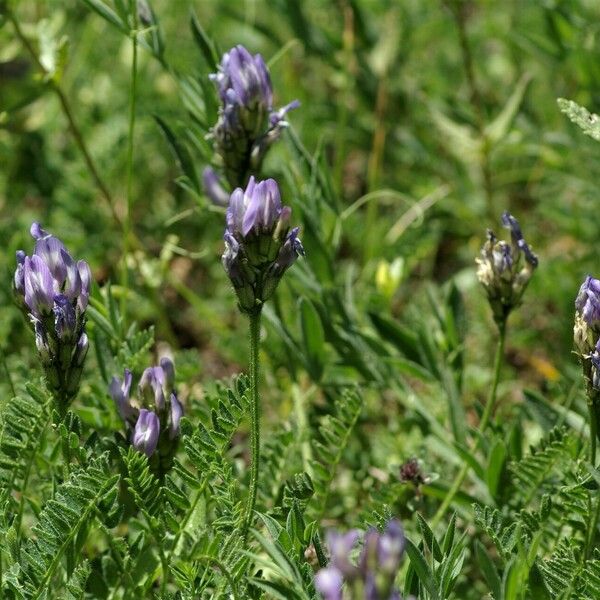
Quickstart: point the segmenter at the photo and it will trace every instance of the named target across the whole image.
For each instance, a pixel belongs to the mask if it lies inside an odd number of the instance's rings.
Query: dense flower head
[[[575,305],[576,309],[588,326],[593,327],[600,324],[600,280],[593,278],[588,274],[581,286],[575,301]]]
[[[131,444],[139,451],[152,458],[151,464],[161,475],[170,468],[180,435],[180,421],[183,414],[183,408],[175,389],[175,371],[173,363],[169,358],[163,357],[158,365],[149,367],[144,370],[138,384],[138,393],[136,397],[131,396],[133,376],[130,370],[125,369],[123,379],[113,377],[109,387],[109,392],[115,403],[118,413],[125,424]]]
[[[60,240],[43,229],[39,223],[33,223],[30,232],[35,241],[33,254],[29,257],[22,249],[16,252],[17,265],[14,276],[14,290],[17,301],[30,320],[35,336],[36,345],[50,389],[54,392],[62,410],[77,391],[85,357],[89,345],[85,329],[85,315],[91,287],[91,270],[84,260],[75,261]]]
[[[400,592],[394,587],[394,581],[399,569],[404,553],[406,542],[402,526],[398,520],[392,518],[382,532],[372,527],[364,534],[361,552],[355,562],[354,557],[354,549],[359,537],[359,531],[353,530],[346,533],[327,532],[327,544],[330,555],[329,564],[315,575],[315,587],[324,600],[344,600],[344,588],[349,593],[348,598],[371,600],[401,600]]]
[[[575,300],[574,342],[576,350],[584,362],[583,365],[586,372],[589,371],[590,366],[588,358],[595,352],[596,345],[600,337],[600,280],[588,275],[587,275],[580,288]]]
[[[285,118],[288,111],[298,106],[298,102],[294,101],[278,110],[273,109],[273,91],[268,69],[260,53],[253,56],[243,45],[238,45],[226,52],[223,56],[217,73],[209,75],[217,86],[218,93],[221,104],[217,123],[211,131],[216,153],[226,179],[232,187],[243,185],[247,180],[249,173],[258,171],[267,150],[279,137],[283,128],[287,126]],[[205,188],[210,198],[219,203],[222,197],[219,191],[220,184],[216,172],[205,173],[204,180]]]
[[[475,260],[478,266],[477,277],[484,287],[495,318],[497,322],[504,322],[514,307],[519,305],[522,296],[535,269],[538,265],[538,259],[524,239],[519,223],[513,216],[506,212],[502,215],[502,225],[511,231],[511,241],[498,240],[492,231],[488,230],[486,242],[482,248],[480,257]]]
[[[284,273],[304,251],[302,244],[298,236],[298,228],[289,229],[291,209],[282,205],[279,188],[276,182],[272,179],[257,182],[252,176],[245,190],[238,188],[231,194],[226,217],[225,246],[222,262],[238,296],[240,307],[244,312],[251,312],[259,307],[271,296]]]

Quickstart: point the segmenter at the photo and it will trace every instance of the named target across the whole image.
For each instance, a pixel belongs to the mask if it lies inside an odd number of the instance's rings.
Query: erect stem
[[[496,398],[504,352],[506,333],[506,318],[497,323],[499,334],[494,363],[494,371],[492,384],[478,429],[480,435],[476,437],[473,445],[472,452],[476,452],[479,447],[481,436],[485,431],[488,425],[495,406]],[[469,462],[464,462],[451,487],[446,495],[442,504],[431,521],[431,527],[433,528],[439,523],[458,492],[469,471]]]
[[[591,382],[591,371],[587,377],[587,403],[589,415],[590,441],[590,462],[595,468],[596,464],[597,444],[598,431],[597,410],[597,404],[600,396],[597,391],[593,386]]]
[[[124,323],[126,320],[128,277],[127,258],[130,250],[132,226],[133,192],[133,166],[134,138],[137,92],[138,35],[137,28],[137,2],[131,2],[132,28],[130,34],[132,45],[131,82],[129,94],[129,115],[127,157],[127,209],[123,226],[123,240],[122,277],[121,282],[124,292],[121,299],[121,311]]]
[[[251,466],[249,492],[246,507],[243,529],[243,540],[245,541],[252,522],[254,509],[257,495],[260,457],[260,399],[258,386],[260,369],[259,360],[260,327],[261,321],[261,308],[257,308],[254,312],[249,314],[249,368],[251,403]]]
[[[600,493],[596,500],[596,505],[593,516],[592,520],[590,523],[589,529],[586,535],[586,544],[585,548],[584,559],[587,560],[592,552],[597,529],[600,516]],[[595,440],[594,445],[595,447]]]

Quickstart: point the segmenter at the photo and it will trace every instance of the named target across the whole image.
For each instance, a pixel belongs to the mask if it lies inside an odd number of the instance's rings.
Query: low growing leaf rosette
[[[133,376],[130,370],[125,369],[123,380],[113,377],[109,387],[109,392],[126,427],[128,440],[135,449],[148,457],[151,470],[161,478],[171,467],[180,436],[180,420],[183,414],[183,407],[179,400],[174,386],[175,380],[174,365],[170,359],[162,358],[159,365],[146,368],[139,381],[137,398],[130,396]]]
[[[300,105],[296,100],[279,109],[273,109],[273,91],[268,68],[260,54],[252,55],[243,45],[237,45],[223,55],[218,71],[210,76],[217,86],[220,104],[218,121],[210,132],[218,164],[231,189],[246,184],[250,173],[257,173],[260,169],[264,156],[270,147],[280,136],[282,131],[288,124],[285,118],[288,111]],[[228,195],[221,185],[218,175],[212,168],[206,167],[203,176],[205,191],[216,204],[226,205]]]
[[[294,263],[298,256],[304,255],[304,250],[298,235],[299,227],[290,228],[291,207],[282,206],[278,184],[272,179],[256,182],[252,176],[245,190],[238,188],[231,194],[226,220],[227,225],[224,236],[225,251],[222,257],[223,265],[232,283],[238,298],[240,310],[248,314],[259,312],[264,304],[272,295],[286,270]]]
[[[14,276],[14,292],[18,304],[28,318],[35,335],[35,343],[49,389],[53,395],[59,414],[63,415],[78,391],[83,367],[89,344],[85,328],[86,321],[85,312],[88,304],[91,282],[91,270],[84,260],[75,261],[61,241],[44,230],[39,223],[33,223],[30,232],[35,241],[34,253],[29,257],[21,250],[16,252],[17,266]]]

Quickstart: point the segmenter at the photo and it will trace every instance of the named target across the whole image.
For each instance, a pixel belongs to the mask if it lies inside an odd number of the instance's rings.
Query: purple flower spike
[[[594,278],[588,275],[581,286],[575,301],[575,305],[576,309],[586,323],[592,327],[600,323],[600,280]]]
[[[251,176],[245,191],[238,187],[231,195],[226,217],[225,246],[222,262],[238,296],[240,310],[247,312],[251,312],[261,306],[273,293],[286,269],[290,267],[298,256],[304,254],[304,249],[298,237],[298,228],[289,230],[291,208],[282,205],[279,187],[273,179],[258,182]]]
[[[60,240],[43,229],[39,223],[32,223],[30,232],[35,241],[34,253],[29,258],[22,250],[16,253],[17,266],[14,276],[14,289],[18,303],[33,326],[38,353],[45,372],[47,383],[55,398],[59,412],[63,413],[77,392],[88,344],[85,328],[85,312],[88,302],[91,274],[85,261],[76,262]]]
[[[109,392],[115,403],[118,411],[123,421],[132,425],[134,424],[138,416],[138,410],[131,405],[130,398],[130,392],[132,381],[132,372],[125,368],[124,373],[123,382],[116,377],[112,378],[109,388]]]
[[[158,417],[153,411],[149,411],[145,409],[141,409],[135,427],[132,438],[132,444],[138,452],[143,452],[149,457],[153,454],[157,446],[160,432],[160,423]]]
[[[218,120],[211,132],[216,153],[222,164],[223,173],[228,183],[233,187],[244,185],[250,173],[259,171],[264,157],[269,147],[276,141],[287,124],[285,117],[288,112],[299,105],[296,100],[277,110],[273,108],[273,92],[269,72],[264,60],[260,54],[252,55],[244,46],[238,45],[224,54],[217,73],[209,75],[216,84],[221,103]],[[209,197],[221,200],[221,190],[217,187],[218,183],[213,173],[205,171],[204,177],[205,185]]]
[[[342,600],[342,593],[343,577],[341,572],[336,567],[328,567],[320,570],[315,577],[315,586],[317,590],[321,595],[324,600]]]
[[[171,466],[178,445],[180,434],[180,422],[183,415],[183,407],[174,388],[175,376],[175,368],[170,358],[162,357],[158,366],[147,367],[144,371],[137,387],[138,395],[134,400],[130,398],[132,387],[132,372],[125,368],[123,380],[113,377],[109,387],[109,391],[126,426],[127,436],[136,449],[151,456],[159,445],[160,450],[150,463],[150,467],[155,474],[163,476]]]
[[[261,102],[270,111],[272,103],[272,90],[269,73],[262,57],[258,54],[253,57],[244,46],[239,45],[224,54],[218,73],[209,77],[217,83],[220,98],[222,102],[249,107]]]

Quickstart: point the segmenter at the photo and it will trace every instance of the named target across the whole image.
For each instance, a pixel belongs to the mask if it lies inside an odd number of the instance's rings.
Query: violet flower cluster
[[[327,533],[327,545],[331,556],[328,566],[318,571],[315,577],[315,587],[324,600],[342,600],[346,598],[354,600],[401,600],[401,596],[394,584],[404,553],[406,542],[402,526],[398,520],[392,519],[387,524],[383,532],[373,528],[367,531],[364,536],[362,549],[355,564],[352,558],[355,546],[359,538],[359,531],[353,530],[346,533],[331,531]]]
[[[137,398],[131,397],[132,372],[125,368],[123,380],[113,377],[109,387],[109,392],[115,403],[120,416],[126,425],[129,440],[135,449],[149,457],[151,469],[161,475],[167,472],[171,466],[180,435],[180,420],[183,414],[183,409],[175,390],[175,370],[172,361],[167,358],[162,358],[159,365],[145,369],[139,381]]]
[[[245,191],[238,187],[231,195],[226,219],[225,242],[225,251],[222,257],[222,262],[238,296],[240,310],[249,314],[260,310],[263,304],[272,295],[284,273],[304,251],[302,244],[298,236],[298,227],[290,229],[291,207],[282,206],[278,185],[273,179],[257,182],[251,177]]]
[[[288,125],[285,119],[286,113],[300,104],[296,100],[277,110],[273,109],[273,92],[269,72],[261,54],[252,56],[245,47],[239,44],[224,54],[217,73],[210,76],[217,86],[221,104],[217,123],[211,130],[217,160],[225,178],[231,188],[245,185],[250,174],[258,172],[268,149],[279,137],[283,128]],[[226,206],[228,195],[221,185],[218,174],[208,166],[203,175],[205,191],[215,203]]]
[[[484,287],[497,324],[504,323],[512,310],[519,305],[524,292],[535,269],[538,265],[538,259],[524,239],[519,224],[513,216],[506,212],[502,215],[502,225],[511,231],[511,243],[497,239],[493,231],[487,230],[487,240],[482,248],[480,257],[475,260],[478,266],[477,277]]]
[[[14,276],[14,289],[18,304],[27,316],[34,331],[37,350],[46,378],[49,390],[53,393],[59,413],[63,414],[78,391],[85,358],[88,350],[88,338],[85,331],[85,312],[88,304],[91,282],[91,273],[88,264],[83,260],[75,261],[60,240],[47,232],[37,223],[33,223],[30,232],[35,241],[34,253],[30,257],[20,250],[16,252],[17,266]]]

